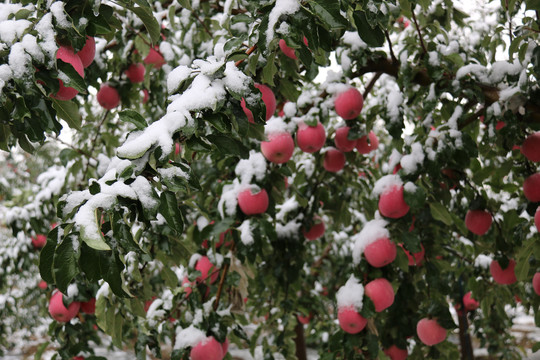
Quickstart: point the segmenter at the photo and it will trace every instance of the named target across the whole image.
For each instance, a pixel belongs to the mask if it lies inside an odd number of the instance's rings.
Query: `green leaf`
[[[160,273],[160,274],[166,285],[167,286],[171,288],[176,288],[178,284],[178,279],[175,273],[168,267],[163,267],[163,268]]]
[[[64,81],[64,85],[67,87],[71,87],[75,89],[81,93],[87,93],[87,86],[83,78],[75,69],[72,65],[61,60],[57,60],[57,65],[58,69],[69,77],[69,81]]]
[[[152,12],[149,8],[143,7],[129,7],[129,9],[133,11],[141,20],[146,28],[154,44],[158,43],[160,36],[160,27]]]
[[[98,227],[97,233],[91,234],[89,231],[88,227],[83,225],[81,228],[81,239],[89,246],[94,249],[99,250],[110,250],[109,245],[105,242],[102,234]],[[94,212],[94,220],[97,225],[99,221],[97,208]]]
[[[525,1],[527,9],[528,10],[533,10],[540,11],[540,0],[528,0],[526,1]]]
[[[59,227],[55,227],[48,235],[46,244],[41,251],[39,259],[39,269],[41,277],[44,280],[48,283],[52,284],[54,283],[53,268],[53,264],[55,251],[58,241],[58,231]]]
[[[177,199],[174,193],[169,191],[164,191],[161,195],[160,200],[160,204],[159,211],[164,217],[167,221],[167,225],[177,232],[177,234],[181,234],[183,232],[183,228],[184,224],[182,215],[178,207]]]
[[[431,214],[433,218],[442,222],[446,225],[450,226],[453,222],[451,214],[448,211],[443,205],[437,202],[434,202],[429,204],[430,206]]]
[[[325,23],[329,26],[331,30],[342,29],[346,28],[348,24],[347,20],[341,15],[340,10],[340,2],[333,0],[311,0],[310,3],[311,8],[315,14]]]
[[[356,11],[353,15],[354,21],[359,35],[364,42],[370,46],[375,47],[379,47],[383,45],[385,39],[385,35],[379,26],[372,28],[367,19],[364,12],[360,11]]]
[[[49,341],[47,341],[43,343],[37,348],[35,355],[34,353],[34,360],[41,360],[43,352],[47,349],[48,345],[50,344]]]
[[[122,111],[118,113],[120,120],[125,122],[129,122],[135,125],[138,130],[143,130],[149,126],[144,118],[144,117],[134,110],[127,109]]]
[[[74,128],[75,129],[80,130],[81,121],[81,117],[79,113],[79,108],[74,102],[70,101],[63,101],[51,98],[53,103],[53,107],[56,111],[58,117],[66,121],[70,128]]]
[[[273,80],[275,75],[277,72],[277,67],[275,63],[276,54],[272,52],[272,55],[268,56],[267,60],[267,64],[263,67],[263,73],[262,71],[264,82],[272,86],[275,86],[274,80]]]
[[[59,290],[64,293],[68,290],[66,289],[73,279],[79,272],[79,268],[77,264],[79,256],[79,254],[74,245],[72,236],[66,236],[57,248],[55,254],[53,264],[53,273],[56,285]]]
[[[228,136],[220,135],[209,135],[207,137],[210,142],[215,145],[220,152],[224,154],[230,154],[237,155],[243,158],[249,158],[249,149],[240,141],[235,139]]]

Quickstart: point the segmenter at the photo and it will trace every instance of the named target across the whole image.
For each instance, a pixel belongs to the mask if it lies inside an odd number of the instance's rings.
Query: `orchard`
[[[29,340],[36,342],[33,358],[103,359],[97,348],[128,352],[133,358],[213,360],[230,359],[472,359],[479,347],[496,359],[520,359],[540,349],[540,341],[520,345],[511,330],[516,307],[540,323],[540,1],[301,0],[12,0],[0,4],[0,357]]]

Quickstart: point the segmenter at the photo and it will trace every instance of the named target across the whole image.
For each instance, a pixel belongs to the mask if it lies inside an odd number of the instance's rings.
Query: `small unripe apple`
[[[200,276],[195,279],[199,282],[205,281],[210,274],[211,283],[213,283],[217,280],[219,275],[219,271],[216,271],[217,269],[214,264],[212,264],[207,256],[202,256],[195,265],[195,270],[202,272]]]
[[[261,151],[266,159],[272,163],[281,164],[285,163],[290,160],[293,154],[294,150],[294,141],[292,137],[289,133],[286,132],[282,133],[273,133],[268,136],[268,141],[261,142]]]
[[[396,244],[386,237],[382,237],[367,245],[364,251],[364,254],[366,259],[369,264],[375,267],[382,267],[389,264],[395,260],[396,254]]]
[[[190,356],[191,360],[223,360],[223,350],[222,346],[214,337],[210,336],[200,342],[194,347],[191,349]]]
[[[101,85],[100,89],[97,94],[97,99],[100,105],[105,109],[110,110],[118,106],[120,102],[120,97],[117,90],[111,86],[106,83]]]
[[[140,63],[134,63],[129,66],[125,73],[129,80],[133,83],[140,83],[144,81],[145,69],[144,65]]]
[[[84,77],[84,68],[80,58],[76,55],[71,47],[60,46],[56,54],[56,58],[65,62],[71,64],[78,74],[82,77]],[[59,90],[56,94],[50,95],[55,99],[67,101],[72,99],[78,94],[77,90],[71,87],[66,87],[61,79],[59,79]]]
[[[335,143],[336,148],[343,152],[349,152],[353,150],[356,146],[357,144],[357,140],[348,140],[348,136],[350,128],[348,127],[342,127],[338,129],[337,129],[335,133],[334,143]]]
[[[492,222],[492,217],[490,213],[484,210],[469,210],[466,215],[465,220],[465,224],[468,229],[473,233],[480,236],[486,234],[489,230],[491,226]]]
[[[404,360],[408,357],[408,353],[407,349],[403,349],[399,348],[395,345],[393,345],[388,348],[382,351],[392,360]]]
[[[87,314],[94,314],[95,312],[96,304],[96,300],[97,299],[93,298],[86,302],[81,302],[80,308],[81,310],[82,311]]]
[[[38,283],[38,287],[43,290],[47,288],[48,287],[47,283],[43,280],[42,280]]]
[[[338,318],[340,326],[342,330],[350,334],[356,334],[363,330],[367,323],[367,319],[362,316],[352,307],[343,307],[338,309]]]
[[[404,190],[403,186],[396,185],[387,190],[381,194],[379,199],[378,206],[380,212],[383,216],[396,219],[405,216],[408,212],[410,208],[408,204],[404,201]]]
[[[411,266],[418,266],[422,265],[425,254],[425,250],[422,244],[420,244],[421,246],[421,251],[416,253],[411,254],[409,251],[404,248],[403,244],[398,244],[403,250],[407,256],[408,258],[408,265]]]
[[[534,217],[534,222],[539,233],[540,231],[540,207],[538,207]]]
[[[371,132],[366,137],[365,135],[361,137],[357,140],[356,148],[359,153],[363,154],[367,154],[371,152],[372,151],[377,149],[379,145],[379,142],[377,137],[373,131],[369,131]],[[369,144],[368,141],[368,137],[369,139]]]
[[[47,237],[45,235],[41,234],[37,234],[35,237],[31,237],[31,241],[34,248],[39,249],[44,247],[47,241]]]
[[[298,321],[302,324],[305,325],[309,324],[310,320],[313,318],[313,314],[311,312],[308,316],[304,316],[299,314],[297,316]]]
[[[326,140],[326,133],[324,127],[319,121],[316,126],[309,126],[303,122],[298,125],[298,129],[296,134],[296,138],[297,144],[302,151],[309,153],[313,153],[321,149],[324,144]]]
[[[269,204],[269,200],[268,195],[265,189],[261,189],[258,193],[253,193],[251,189],[246,189],[238,194],[238,204],[242,212],[246,215],[253,215],[265,213],[267,209]]]
[[[521,147],[521,153],[530,161],[536,162],[540,162],[540,131],[529,135],[523,143]]]
[[[63,303],[63,294],[58,291],[51,296],[48,309],[50,314],[56,321],[61,322],[68,322],[78,314],[80,306],[80,302],[73,302],[66,308]]]
[[[479,302],[473,298],[472,297],[472,293],[469,291],[464,295],[462,300],[463,302],[464,307],[466,311],[471,311],[476,310],[479,306]]]
[[[323,221],[318,217],[317,216],[314,220],[314,224],[312,226],[309,230],[303,230],[303,234],[309,241],[315,240],[323,236],[325,231],[325,225]]]
[[[507,285],[515,283],[517,280],[514,269],[516,264],[514,260],[510,259],[507,269],[503,269],[498,262],[499,261],[493,260],[490,265],[490,272],[493,278],[496,282],[500,284]]]
[[[361,93],[355,88],[349,88],[349,89],[337,95],[334,101],[334,105],[336,113],[341,117],[346,120],[354,119],[359,115],[362,109],[363,105],[363,97]]]
[[[148,55],[144,58],[143,62],[148,65],[149,64],[153,64],[156,69],[158,69],[162,67],[166,62],[162,55],[159,51],[157,46],[154,48],[150,48]]]
[[[534,202],[540,202],[540,173],[536,173],[526,178],[523,184],[523,191],[525,196],[529,201]]]
[[[392,305],[394,301],[395,294],[392,286],[390,282],[383,278],[378,278],[366,284],[365,289],[365,293],[371,300],[374,303],[376,312],[380,312],[386,309]]]
[[[337,172],[343,169],[346,163],[346,159],[344,153],[339,150],[333,148],[326,151],[324,159],[323,166],[326,171],[333,172]]]
[[[295,50],[287,46],[286,42],[284,39],[280,39],[279,44],[279,46],[282,52],[288,57],[294,60],[298,59],[295,53]]]
[[[96,51],[95,41],[94,37],[87,36],[86,39],[85,45],[83,47],[80,51],[76,53],[79,57],[84,68],[87,68],[93,61],[95,57],[95,49]]]
[[[537,272],[533,277],[532,283],[534,291],[537,295],[540,295],[540,272]]]
[[[428,346],[432,346],[437,344],[445,340],[447,335],[447,330],[440,326],[435,319],[422,318],[417,324],[417,334],[419,338],[424,344]]]

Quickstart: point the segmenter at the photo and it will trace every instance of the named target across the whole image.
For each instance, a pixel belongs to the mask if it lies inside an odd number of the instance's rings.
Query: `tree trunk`
[[[467,313],[464,309],[463,302],[462,304],[462,313],[460,316],[458,313],[459,325],[459,336],[460,340],[461,356],[462,360],[474,360],[471,338],[468,332],[468,326]]]
[[[297,320],[297,323],[295,329],[296,336],[294,342],[295,340],[296,348],[296,356],[298,360],[307,360],[306,347],[304,335],[304,329],[302,324]]]

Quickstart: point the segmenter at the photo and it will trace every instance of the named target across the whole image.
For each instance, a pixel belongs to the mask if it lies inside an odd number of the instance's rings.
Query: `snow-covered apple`
[[[408,212],[410,208],[408,204],[404,201],[404,187],[400,185],[396,185],[391,187],[381,194],[379,199],[378,206],[380,212],[383,216],[396,219],[405,216]]]
[[[259,192],[255,193],[250,189],[247,189],[240,192],[237,198],[239,206],[242,212],[246,215],[255,215],[264,213],[267,209],[269,204],[269,200],[268,195],[265,189],[261,189]]]
[[[334,141],[336,148],[343,152],[348,152],[353,151],[357,144],[357,140],[348,140],[348,136],[350,128],[348,127],[341,127],[336,130],[335,135]]]
[[[326,151],[324,157],[323,166],[326,171],[333,172],[337,172],[343,169],[345,165],[346,161],[345,154],[339,150],[334,148],[330,148],[330,149]]]
[[[324,127],[319,121],[316,126],[310,126],[302,122],[298,126],[296,134],[296,139],[298,147],[304,152],[313,153],[321,149],[324,144],[326,140],[326,133]]]
[[[525,196],[529,201],[534,202],[540,202],[540,173],[536,173],[526,178],[523,184],[523,191]]]
[[[371,152],[372,151],[377,149],[379,145],[379,142],[377,137],[373,131],[370,131],[367,137],[366,134],[358,139],[357,138],[356,148],[359,153],[363,154],[367,154]],[[369,143],[368,141],[369,138]]]
[[[493,278],[496,282],[500,284],[507,285],[515,283],[517,280],[515,273],[515,268],[516,262],[510,258],[508,266],[504,269],[500,266],[499,262],[495,260],[492,261],[490,265],[490,272]]]
[[[292,157],[294,150],[294,141],[291,135],[286,132],[281,133],[273,133],[268,136],[268,141],[261,141],[261,151],[265,158],[269,161],[273,163],[280,164],[286,163]]]
[[[447,334],[447,330],[444,328],[434,319],[422,318],[417,324],[417,334],[419,338],[424,344],[428,346],[432,346],[442,342],[446,339]]]
[[[47,241],[47,237],[45,235],[41,234],[37,234],[36,236],[31,237],[31,241],[34,248],[39,249],[44,247]]]
[[[536,162],[540,162],[540,131],[529,135],[523,143],[520,150],[523,155],[530,161]]]
[[[367,319],[362,316],[352,307],[343,307],[338,309],[338,319],[340,326],[342,330],[350,334],[354,334],[358,333],[364,329],[367,323]]]
[[[56,58],[60,60],[73,66],[76,72],[82,77],[84,77],[84,68],[82,63],[80,57],[76,55],[71,47],[64,46],[60,46],[56,54]],[[67,101],[72,99],[78,94],[78,90],[71,87],[66,87],[61,79],[59,79],[59,91],[55,94],[51,95],[54,99]]]
[[[382,237],[367,245],[364,251],[364,255],[368,263],[374,267],[382,267],[389,264],[395,260],[396,254],[396,247],[395,243],[391,241],[388,237]]]
[[[211,283],[214,283],[218,278],[219,272],[215,266],[211,262],[207,256],[203,256],[195,263],[195,270],[200,271],[202,275],[196,278],[197,282],[202,282],[206,280],[210,276]]]
[[[94,61],[96,48],[95,41],[94,37],[87,36],[85,44],[82,49],[78,52],[75,54],[79,57],[84,68],[87,68]]]
[[[465,224],[468,229],[473,233],[480,236],[486,234],[489,230],[491,226],[492,222],[492,217],[490,213],[484,210],[469,210],[466,215],[465,220]]]
[[[309,230],[303,229],[303,234],[309,241],[315,240],[323,236],[325,231],[325,225],[323,221],[319,217],[315,217],[314,219],[314,223],[313,224]]]
[[[540,272],[537,272],[533,277],[532,284],[534,292],[538,295],[540,295]]]
[[[93,298],[86,302],[81,302],[80,306],[80,310],[85,313],[88,314],[94,314],[95,312],[96,304],[96,300],[97,299]]]
[[[195,346],[191,349],[190,356],[191,360],[223,360],[223,346],[213,337],[211,336],[201,341]]]
[[[392,360],[404,360],[408,357],[408,353],[407,349],[402,349],[396,346],[397,345],[393,345],[388,348],[384,350],[383,349],[384,354],[388,356]]]
[[[408,250],[407,251],[403,245],[404,244],[398,244],[403,250],[407,256],[408,258],[408,265],[411,266],[418,266],[422,265],[425,254],[425,250],[422,244],[420,244],[421,248],[421,251],[416,253],[411,254]]]
[[[144,81],[145,72],[145,68],[143,64],[139,63],[132,63],[128,68],[125,72],[125,73],[129,80],[133,83],[140,83]]]
[[[120,102],[120,97],[117,90],[113,87],[108,84],[109,83],[105,83],[101,85],[100,89],[97,94],[97,99],[100,105],[105,109],[110,110],[118,106]]]
[[[288,57],[294,60],[298,59],[295,53],[295,50],[287,46],[286,42],[284,39],[280,39],[279,44],[279,46],[282,52]]]
[[[390,282],[386,279],[382,278],[378,278],[366,284],[365,289],[365,293],[371,300],[374,303],[376,312],[380,312],[386,309],[392,305],[394,301],[395,294],[392,286]]]
[[[363,96],[356,88],[352,87],[345,91],[338,94],[334,101],[334,105],[336,113],[341,117],[346,120],[354,119],[359,115],[362,109],[363,105]]]
[[[73,302],[66,308],[63,303],[63,294],[59,291],[57,291],[51,296],[48,309],[50,314],[56,321],[61,322],[68,322],[78,314],[80,307],[80,302]]]

